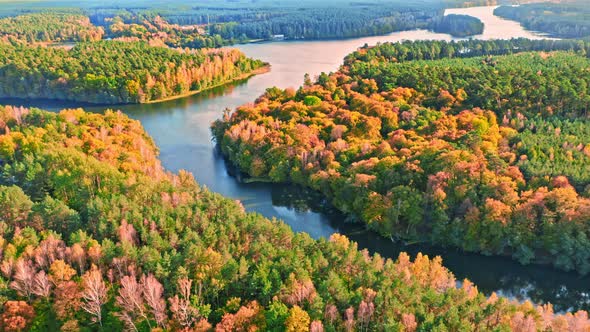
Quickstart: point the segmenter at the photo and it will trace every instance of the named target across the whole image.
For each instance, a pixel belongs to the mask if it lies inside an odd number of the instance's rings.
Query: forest
[[[88,17],[83,15],[70,13],[48,12],[50,13],[37,13],[12,17],[8,17],[0,19],[0,40],[11,41],[23,41],[28,43],[43,42],[64,42],[95,41],[100,40],[104,34],[103,28],[94,26]]]
[[[494,10],[494,15],[519,22],[525,27],[530,30],[544,32],[551,36],[562,38],[586,38],[590,37],[590,8],[587,1],[583,0],[572,0],[560,3],[535,3],[518,6],[502,6]]]
[[[143,40],[163,40],[167,45],[175,47],[215,47],[254,40],[272,40],[277,34],[287,39],[337,39],[377,35],[412,29],[432,29],[451,33],[456,36],[469,36],[479,33],[481,23],[478,19],[443,15],[445,8],[477,4],[481,2],[425,0],[410,2],[399,0],[390,1],[380,0],[364,2],[332,0],[319,2],[311,0],[277,2],[269,0],[263,0],[254,2],[242,0],[234,1],[218,1],[208,0],[192,6],[179,1],[165,2],[154,1],[149,3],[138,1],[127,1],[125,6],[113,1],[86,1],[83,5],[76,1],[37,1],[34,6],[19,1],[9,1],[0,8],[0,17],[5,16],[8,24],[20,26],[25,22],[41,34],[35,38],[45,40],[52,37],[44,35],[41,23],[49,17],[66,16],[74,20],[82,14],[86,15],[79,18],[83,25],[88,25],[88,20],[105,31],[107,38],[131,37]]]
[[[173,174],[164,171],[157,157],[157,149],[140,124],[119,112],[107,111],[103,114],[86,113],[80,109],[64,110],[58,113],[7,106],[0,108],[0,278],[0,328],[5,331],[110,331],[117,330],[152,331],[366,331],[371,330],[404,331],[510,330],[519,331],[588,329],[590,325],[586,312],[555,314],[551,305],[535,306],[528,302],[516,303],[496,295],[484,296],[468,279],[458,283],[438,257],[431,259],[420,254],[413,259],[403,253],[394,261],[358,250],[356,244],[336,233],[329,239],[313,240],[305,233],[294,234],[287,225],[245,211],[240,203],[210,192],[197,184],[188,172]]]
[[[217,48],[228,45],[248,41],[247,37],[241,35],[240,39],[233,38],[229,39],[224,39],[218,34],[211,35],[205,31],[205,26],[199,25],[191,25],[181,26],[177,24],[170,24],[159,15],[151,16],[142,14],[134,15],[121,14],[111,18],[106,18],[105,22],[107,30],[107,36],[115,40],[141,40],[146,41],[153,45],[158,45],[176,48],[191,48],[195,49],[206,48]]]
[[[451,35],[454,37],[465,37],[482,34],[484,30],[484,24],[477,18],[466,15],[459,15],[451,14],[434,21],[432,27],[433,31],[440,33],[446,33]]]
[[[217,36],[229,43],[242,42],[252,40],[272,40],[274,36],[280,35],[287,39],[336,39],[385,34],[390,32],[420,28],[434,28],[435,21],[437,27],[449,29],[450,24],[458,25],[454,17],[442,19],[443,6],[440,2],[431,0],[413,4],[401,1],[378,1],[365,3],[334,1],[321,2],[313,1],[294,1],[277,3],[264,0],[253,5],[239,1],[208,4],[180,10],[173,7],[163,8],[155,7],[143,10],[130,10],[117,16],[129,22],[137,21],[141,17],[159,17],[168,22],[182,26],[198,26],[206,28],[208,36]],[[94,12],[89,11],[90,18],[100,25],[110,26],[112,12],[103,10]]]
[[[243,106],[212,125],[216,141],[229,161],[254,179],[298,184],[322,192],[336,208],[384,236],[403,241],[423,242],[491,255],[510,256],[523,264],[542,263],[584,274],[590,273],[590,242],[587,152],[590,143],[586,118],[589,101],[590,61],[587,56],[589,44],[577,41],[533,41],[521,39],[508,41],[416,42],[389,43],[363,48],[348,56],[339,71],[329,74],[322,73],[314,82],[308,76],[299,90],[271,88],[253,104]]]
[[[193,50],[151,46],[146,42],[102,41],[79,43],[70,50],[17,44],[0,43],[0,97],[55,99],[103,104],[142,103],[160,100],[199,91],[252,75],[267,65],[260,61],[250,59],[236,49],[209,49]]]
[[[452,1],[444,2],[428,0],[412,2],[398,0],[361,2],[332,0],[319,2],[310,0],[281,2],[266,1],[258,1],[256,6],[240,1],[195,7],[192,11],[179,12],[175,11],[163,12],[155,10],[170,22],[184,25],[191,24],[207,24],[210,35],[218,35],[227,40],[241,41],[246,40],[270,40],[276,35],[280,35],[287,39],[331,39],[348,38],[386,34],[391,32],[424,28],[448,32],[460,36],[459,27],[469,28],[461,36],[470,36],[478,33],[478,25],[482,24],[478,19],[452,16],[446,17],[442,15],[445,8],[459,5],[463,1]]]
[[[421,3],[415,5],[402,1],[366,3],[351,2],[335,5],[328,1],[324,3],[303,1],[306,6],[304,10],[300,10],[301,4],[293,2],[287,5],[276,6],[270,10],[262,7],[259,12],[239,11],[247,17],[234,17],[235,13],[234,8],[227,14],[222,12],[214,16],[216,20],[223,24],[213,24],[210,28],[211,33],[218,34],[227,39],[235,38],[243,34],[251,39],[269,39],[276,35],[283,35],[287,39],[323,39],[346,38],[384,34],[397,31],[429,27],[435,18],[441,15],[442,11],[441,6],[434,3],[429,8]],[[187,23],[185,16],[173,15],[169,16],[169,20]],[[208,14],[202,18],[211,19],[212,15]],[[192,19],[200,16],[186,15]],[[225,24],[235,22],[237,24]]]

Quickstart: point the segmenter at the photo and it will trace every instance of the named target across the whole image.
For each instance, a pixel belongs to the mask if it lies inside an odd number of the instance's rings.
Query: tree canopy
[[[103,28],[92,25],[88,17],[80,14],[53,12],[35,13],[0,19],[0,39],[22,41],[30,43],[39,42],[67,42],[90,41],[100,40],[104,34]]]
[[[571,0],[558,3],[539,3],[525,4],[518,6],[502,6],[494,10],[494,15],[520,22],[527,29],[546,33],[552,36],[563,38],[585,38],[590,37],[590,8],[587,1],[583,0]]]
[[[331,74],[321,74],[315,83],[308,82],[298,90],[271,88],[252,105],[245,105],[213,125],[213,132],[225,156],[243,172],[253,177],[300,184],[323,193],[335,207],[385,236],[406,240],[423,241],[487,254],[511,256],[524,264],[539,262],[585,274],[590,272],[590,242],[588,182],[586,147],[590,142],[586,134],[590,59],[585,56],[588,44],[572,41],[513,41],[407,42],[364,48],[348,56],[340,70]]]
[[[328,239],[314,240],[304,233],[294,234],[287,225],[245,212],[241,204],[200,187],[187,172],[172,174],[164,172],[157,158],[157,149],[138,123],[117,112],[106,111],[104,115],[86,113],[81,110],[65,110],[57,114],[7,106],[0,109],[0,303],[3,307],[0,322],[3,330],[123,330],[150,331],[154,329],[207,331],[262,330],[278,331],[393,330],[512,329],[588,327],[590,323],[585,312],[557,315],[550,305],[536,307],[529,303],[513,303],[494,294],[488,297],[478,292],[477,287],[465,279],[459,288],[453,275],[441,265],[441,259],[419,255],[413,260],[403,253],[394,261],[360,250],[345,237],[337,234]]]
[[[266,64],[260,61],[250,59],[236,49],[212,49],[190,50],[151,46],[145,42],[100,41],[81,43],[69,50],[58,48],[41,47],[19,44],[0,43],[0,97],[41,98],[88,102],[103,104],[142,103],[182,95],[192,91],[198,91],[229,82],[249,75]]]

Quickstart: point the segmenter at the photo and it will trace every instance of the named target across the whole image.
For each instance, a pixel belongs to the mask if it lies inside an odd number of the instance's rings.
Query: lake
[[[160,148],[163,165],[170,171],[187,170],[193,173],[197,181],[211,190],[241,201],[249,211],[255,211],[267,217],[283,219],[295,232],[308,232],[313,238],[327,237],[336,232],[345,234],[372,253],[378,253],[385,257],[396,258],[402,250],[414,255],[418,252],[442,256],[445,265],[454,273],[458,280],[469,278],[487,295],[494,291],[501,295],[521,300],[529,299],[536,303],[552,302],[556,310],[563,311],[579,309],[590,309],[590,295],[587,291],[590,278],[582,278],[577,275],[537,266],[522,266],[507,258],[491,257],[420,245],[404,246],[390,241],[364,229],[363,225],[344,222],[347,218],[327,207],[321,196],[295,186],[256,183],[250,184],[241,183],[229,174],[223,159],[217,152],[211,139],[210,124],[221,116],[225,108],[232,108],[253,101],[269,87],[298,87],[303,81],[304,74],[309,73],[312,77],[321,73],[337,70],[345,56],[365,44],[374,44],[381,42],[408,40],[453,40],[449,35],[422,30],[394,32],[390,35],[333,41],[292,41],[249,44],[237,46],[249,56],[263,60],[273,65],[270,72],[190,97],[157,104],[137,105],[127,105],[116,107],[141,122]],[[466,9],[450,9],[447,13],[472,15],[481,19],[485,25],[484,34],[475,37],[480,39],[522,37],[537,39],[543,36],[525,30],[517,23],[501,19],[493,15],[493,7],[475,7]],[[32,101],[0,100],[1,104],[13,104],[38,107],[53,110],[81,105],[46,101]],[[86,107],[95,112],[104,108]]]

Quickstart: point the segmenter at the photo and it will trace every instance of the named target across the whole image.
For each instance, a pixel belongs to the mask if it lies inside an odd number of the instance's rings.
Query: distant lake
[[[471,254],[419,245],[402,246],[365,230],[363,225],[346,223],[346,218],[336,211],[325,207],[324,200],[317,194],[295,186],[264,184],[244,184],[229,175],[223,160],[216,151],[211,139],[210,124],[221,116],[225,108],[233,109],[238,106],[253,101],[269,87],[276,86],[283,88],[301,86],[305,72],[313,77],[321,73],[337,70],[345,56],[365,44],[373,45],[379,42],[392,42],[404,40],[453,40],[451,36],[423,30],[395,32],[390,35],[333,41],[291,41],[249,44],[237,46],[249,56],[269,62],[273,69],[268,73],[194,96],[158,104],[138,105],[126,105],[117,107],[132,117],[141,121],[160,149],[162,162],[167,169],[175,172],[183,168],[193,173],[198,182],[217,192],[232,198],[241,200],[248,210],[257,212],[267,217],[283,219],[295,232],[308,232],[313,238],[327,237],[336,232],[345,234],[371,252],[377,252],[386,257],[396,258],[402,250],[414,255],[418,252],[442,256],[445,265],[454,273],[458,280],[469,278],[486,294],[493,292],[520,300],[529,299],[536,303],[552,302],[556,310],[590,309],[590,296],[587,292],[590,278],[581,278],[577,275],[537,266],[524,267],[509,259]],[[475,37],[480,39],[523,37],[538,39],[543,36],[525,30],[517,23],[493,16],[494,7],[475,7],[466,9],[449,9],[446,13],[471,15],[480,18],[485,24],[484,34]],[[0,103],[33,106],[53,110],[80,105],[42,101],[0,100]],[[85,107],[100,112],[103,108]]]

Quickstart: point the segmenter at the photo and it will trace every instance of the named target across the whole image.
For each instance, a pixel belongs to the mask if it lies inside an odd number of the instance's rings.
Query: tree
[[[315,320],[317,321],[313,321],[310,326],[310,332],[324,332],[324,328],[322,323],[323,322]]]
[[[228,313],[224,314],[220,323],[216,325],[215,332],[238,331],[256,331],[265,328],[259,323],[261,312],[261,307],[256,301],[252,301],[245,306],[241,306],[235,314]]]
[[[94,266],[91,270],[84,274],[82,278],[83,288],[81,295],[82,295],[82,309],[91,315],[91,320],[96,323],[102,326],[102,307],[107,301],[107,288],[104,282],[101,271]]]
[[[182,329],[190,329],[201,317],[198,309],[191,304],[191,292],[192,280],[185,278],[178,279],[178,288],[180,295],[178,293],[173,297],[168,299],[170,304],[170,310],[173,315],[172,317],[177,325]]]
[[[122,309],[118,314],[129,330],[137,331],[136,323],[140,319],[146,321],[151,330],[151,326],[147,316],[146,307],[143,296],[143,289],[134,276],[124,276],[121,280],[121,286],[119,289],[119,294],[116,298],[116,303]]]
[[[285,322],[289,315],[289,308],[285,304],[280,301],[274,301],[269,304],[267,311],[265,309],[266,322],[267,326],[265,327],[270,331],[276,332],[281,331],[285,328]]]
[[[47,298],[50,296],[51,288],[52,285],[45,271],[41,271],[36,274],[34,278],[33,283],[32,293],[38,296],[42,297]]]
[[[310,325],[310,318],[307,312],[300,308],[299,306],[295,305],[289,311],[289,315],[285,322],[286,331],[291,332],[304,332],[309,331]]]
[[[26,297],[30,301],[31,296],[34,292],[35,282],[35,272],[32,265],[30,261],[20,258],[16,263],[14,270],[13,280],[10,284],[11,288],[17,291],[18,295]]]
[[[49,269],[49,275],[50,273],[49,279],[56,285],[62,282],[71,280],[71,278],[77,274],[75,270],[69,265],[62,260],[55,260],[51,265]]]
[[[159,326],[163,328],[167,317],[166,312],[166,303],[163,297],[164,290],[162,284],[157,281],[153,275],[142,276],[142,277],[140,282],[143,288],[143,295],[148,306],[156,322]]]
[[[23,228],[32,208],[33,204],[29,198],[20,187],[14,186],[7,187],[5,186],[0,186],[0,221],[6,222],[9,225]]]
[[[53,307],[56,314],[59,319],[63,321],[74,316],[75,313],[79,310],[82,305],[80,287],[76,282],[72,281],[62,281],[57,284],[54,292],[55,294]]]
[[[61,234],[68,234],[72,230],[78,229],[80,226],[80,218],[77,212],[71,209],[63,202],[52,198],[50,196],[46,196],[44,200],[40,204],[36,204],[33,209],[39,216],[43,220],[44,228],[54,230]]]
[[[401,321],[405,332],[414,332],[416,329],[418,325],[413,314],[409,313],[411,314],[402,314],[402,319]]]
[[[26,330],[26,329],[31,322],[35,316],[34,308],[23,301],[7,301],[4,305],[4,311],[0,317],[0,326],[3,331],[13,331],[17,332]]]

